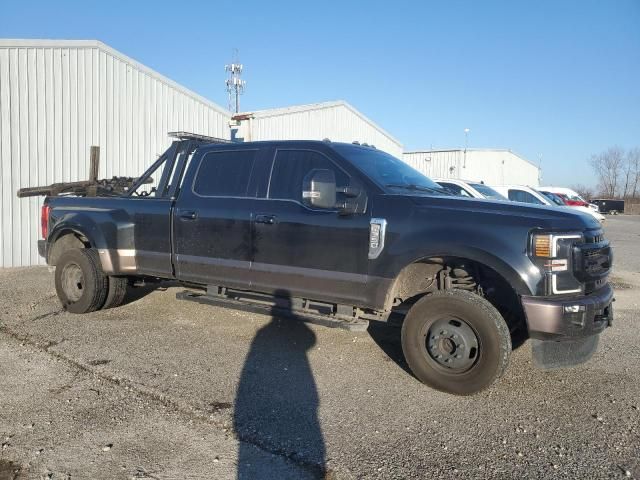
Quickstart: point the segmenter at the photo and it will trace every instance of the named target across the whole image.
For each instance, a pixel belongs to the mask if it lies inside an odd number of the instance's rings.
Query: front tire
[[[99,309],[104,305],[108,290],[108,279],[101,266],[97,253],[91,249],[70,249],[63,253],[56,263],[55,284],[57,295],[64,309],[72,313],[88,313]]]
[[[402,347],[407,363],[416,377],[422,382],[436,389],[458,395],[470,395],[487,388],[502,376],[507,367],[512,346],[509,330],[503,318],[493,305],[479,295],[463,290],[452,289],[434,293],[423,297],[411,308],[404,321],[402,328]]]

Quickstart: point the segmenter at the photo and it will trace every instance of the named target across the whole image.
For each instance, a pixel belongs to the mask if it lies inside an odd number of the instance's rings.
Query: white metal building
[[[39,230],[41,197],[18,199],[15,192],[21,187],[44,185],[56,182],[84,180],[88,178],[89,149],[92,144],[101,147],[100,177],[133,176],[141,173],[171,144],[166,132],[181,130],[229,139],[229,112],[150,69],[97,41],[21,40],[0,40],[0,267],[33,265],[42,262],[37,253]]]
[[[143,172],[172,142],[166,132],[185,131],[228,139],[233,127],[236,136],[246,140],[295,139],[330,139],[338,141],[370,143],[401,158],[402,144],[346,102],[338,101],[259,111],[240,115],[241,120],[232,121],[230,112],[98,41],[36,40],[0,39],[0,267],[23,266],[43,263],[37,252],[41,197],[18,199],[15,192],[22,187],[46,185],[57,182],[83,180],[88,178],[89,146],[100,146],[100,178],[119,176],[134,176]]]
[[[230,112],[98,41],[36,40],[0,40],[0,267],[23,266],[43,263],[37,252],[41,197],[18,199],[15,194],[19,188],[88,179],[89,146],[100,146],[100,178],[139,175],[169,146],[171,140],[166,133],[172,131],[186,131],[215,137],[254,140],[309,139],[367,143],[401,158],[431,177],[453,177],[484,181],[488,183],[519,183],[538,186],[538,167],[507,150],[462,150],[403,153],[403,144],[346,102],[336,101],[242,113],[232,117]]]
[[[524,158],[509,150],[499,149],[456,149],[454,150],[436,150],[407,152],[403,154],[404,161],[421,172],[432,178],[452,178],[476,181],[482,181],[490,185],[513,184],[521,184],[535,187],[539,185],[540,177],[540,168]]]
[[[322,140],[327,138],[333,141],[350,143],[354,141],[371,144],[379,149],[401,158],[403,150],[402,144],[396,139],[345,101],[334,101],[243,113],[233,117],[236,125],[232,128],[237,130],[234,136],[245,141],[292,139],[301,139]]]

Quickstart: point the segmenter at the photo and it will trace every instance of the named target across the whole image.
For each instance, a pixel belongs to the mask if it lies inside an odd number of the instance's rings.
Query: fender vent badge
[[[384,248],[387,223],[386,219],[378,218],[372,218],[370,221],[369,250],[368,255],[368,259],[377,259]]]

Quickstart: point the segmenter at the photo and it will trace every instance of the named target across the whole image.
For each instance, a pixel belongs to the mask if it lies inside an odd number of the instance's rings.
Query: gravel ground
[[[617,290],[615,325],[602,335],[598,352],[588,364],[565,370],[542,371],[533,368],[528,342],[514,352],[506,376],[491,389],[473,397],[455,397],[429,389],[415,380],[407,371],[399,345],[399,329],[373,325],[368,332],[353,333],[310,325],[296,321],[177,301],[178,286],[139,292],[136,299],[121,308],[80,316],[61,311],[53,287],[53,275],[45,268],[0,270],[0,478],[217,478],[541,478],[640,478],[640,262],[637,255],[640,218],[620,216],[607,219],[607,233],[616,247],[615,283]]]
[[[640,272],[640,215],[621,215],[615,216],[607,215],[607,219],[605,222],[605,229],[607,234],[610,238],[615,249],[615,255],[614,262],[618,268],[634,272]]]

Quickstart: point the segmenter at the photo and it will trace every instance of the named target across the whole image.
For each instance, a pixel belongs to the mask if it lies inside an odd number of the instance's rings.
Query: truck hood
[[[551,230],[571,230],[582,231],[586,229],[595,229],[600,228],[600,224],[593,216],[574,210],[550,206],[541,206],[503,201],[498,201],[472,198],[413,195],[404,195],[413,203],[420,207],[442,210],[449,210],[455,218],[457,212],[477,213],[477,221],[486,220],[488,216],[503,216],[502,221],[528,224],[533,228],[541,228]]]

